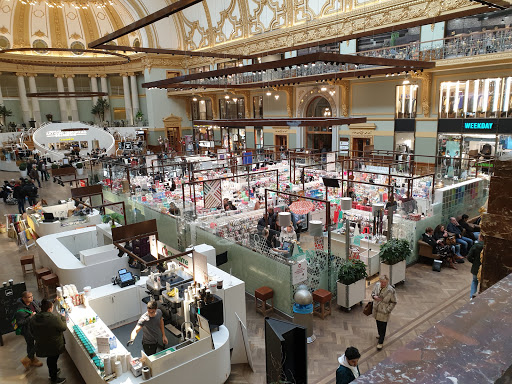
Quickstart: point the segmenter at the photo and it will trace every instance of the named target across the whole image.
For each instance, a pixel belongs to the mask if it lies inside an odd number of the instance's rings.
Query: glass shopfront
[[[235,151],[242,150],[246,149],[246,132],[245,128],[238,128],[222,127],[221,130],[222,143],[222,147],[230,151]]]
[[[416,118],[417,103],[417,99],[418,85],[414,84],[404,84],[396,87],[396,97],[395,118],[399,119],[406,118]]]

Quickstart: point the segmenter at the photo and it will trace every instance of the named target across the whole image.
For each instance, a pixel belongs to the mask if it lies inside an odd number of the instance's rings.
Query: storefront
[[[213,151],[214,146],[214,130],[212,126],[193,125],[193,140],[195,144],[197,150],[200,154],[204,153],[209,150]]]
[[[238,127],[221,127],[222,147],[223,148],[231,152],[246,149],[246,129]]]
[[[499,156],[512,150],[512,119],[440,119],[438,123],[438,135],[437,150],[439,171],[444,178],[460,178],[465,179],[467,170],[476,162],[490,159],[495,156]]]

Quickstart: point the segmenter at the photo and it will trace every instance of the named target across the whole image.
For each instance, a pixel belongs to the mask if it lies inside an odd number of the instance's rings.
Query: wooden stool
[[[323,320],[327,315],[331,315],[331,307],[332,293],[326,290],[322,289],[318,289],[313,292],[313,305],[316,301],[320,306],[314,307],[313,312],[314,315],[318,316]],[[328,307],[325,305],[328,304]]]
[[[41,277],[43,288],[44,286],[44,297],[48,299],[50,295],[49,290],[50,287],[57,287],[59,283],[58,277],[55,273],[51,273]]]
[[[265,316],[269,313],[274,311],[273,298],[274,293],[272,289],[268,287],[264,286],[259,288],[255,290],[255,306],[256,312],[259,312]],[[265,302],[271,298],[271,304],[270,306]],[[258,299],[262,301],[262,305],[258,305]]]
[[[29,272],[31,272],[35,274],[35,260],[34,255],[25,255],[27,256],[22,256],[20,259],[23,275],[24,276]],[[27,271],[25,267],[25,265],[30,265],[28,264],[32,264],[32,269]]]
[[[35,272],[35,274],[37,281],[38,290],[41,291],[43,290],[43,286],[41,278],[44,276],[52,273],[50,269],[45,267],[38,269]]]

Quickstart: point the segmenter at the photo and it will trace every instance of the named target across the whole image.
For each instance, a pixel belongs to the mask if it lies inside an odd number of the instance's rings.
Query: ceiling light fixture
[[[224,97],[227,101],[230,97],[230,96],[226,94]]]
[[[271,96],[272,94],[272,93],[269,89],[266,93],[267,96]]]
[[[275,100],[278,100],[279,99],[279,95],[277,94],[274,95]]]
[[[192,101],[193,100],[195,103],[198,99],[195,97],[193,97]]]
[[[321,86],[321,91],[325,92],[326,90],[327,92],[327,87],[323,86],[322,88]]]

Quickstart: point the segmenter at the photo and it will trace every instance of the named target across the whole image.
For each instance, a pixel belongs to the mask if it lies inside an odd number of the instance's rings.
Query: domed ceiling
[[[297,25],[320,18],[344,12],[348,12],[377,3],[381,4],[387,0],[205,0],[179,13],[117,39],[113,43],[119,45],[165,48],[173,48],[191,50],[213,46],[286,27]],[[98,7],[91,5],[85,9],[79,9],[73,6],[73,0],[0,0],[0,49],[29,47],[84,48],[90,42],[175,2],[174,0],[103,0],[105,7]],[[63,7],[48,7],[50,1],[60,2]]]

